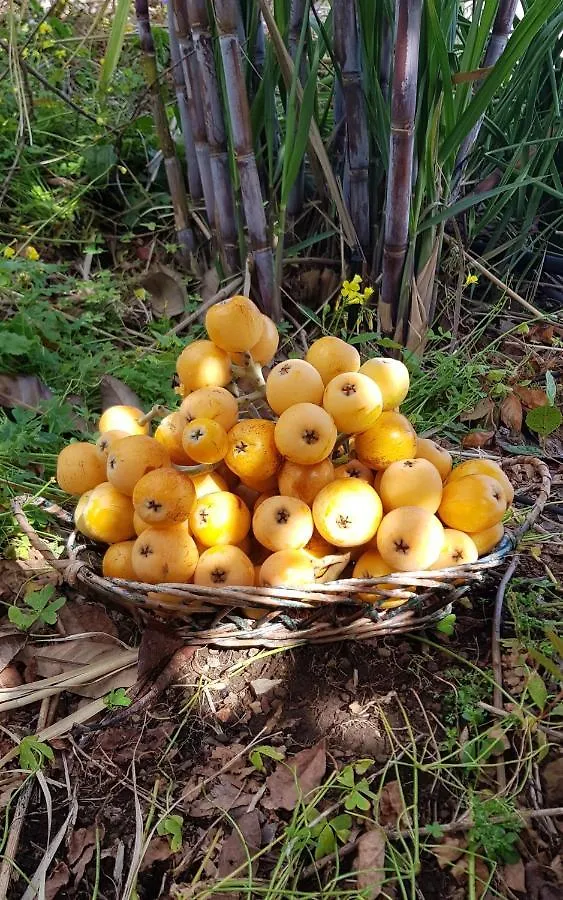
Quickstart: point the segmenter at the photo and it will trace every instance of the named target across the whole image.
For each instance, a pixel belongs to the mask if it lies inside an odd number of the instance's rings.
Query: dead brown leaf
[[[15,665],[9,664],[0,673],[0,689],[3,689],[17,687],[23,684],[23,679],[19,671]]]
[[[463,854],[467,846],[467,839],[465,835],[446,834],[439,845],[433,846],[432,851],[437,859],[440,869],[444,869],[449,865],[453,865]]]
[[[473,408],[463,411],[460,415],[460,420],[464,422],[477,421],[491,416],[494,410],[494,403],[492,399],[488,397],[480,399]]]
[[[0,810],[5,809],[7,805],[11,802],[14,792],[20,788],[26,777],[26,773],[20,772],[7,771],[3,776],[0,776]]]
[[[174,270],[166,266],[159,265],[147,273],[141,280],[141,284],[148,294],[149,303],[156,318],[164,317],[171,318],[183,313],[187,304],[187,292],[182,279]]]
[[[477,449],[485,447],[491,444],[495,436],[495,430],[490,431],[473,431],[464,436],[462,440],[462,446],[465,448],[473,448]]]
[[[168,629],[156,625],[147,627],[143,632],[139,649],[138,674],[140,678],[163,666],[183,644],[183,640]]]
[[[69,883],[71,874],[69,869],[64,861],[58,861],[48,876],[45,883],[45,890],[43,895],[46,900],[54,900],[58,893],[63,888]]]
[[[0,629],[0,672],[2,672],[12,661],[25,644],[28,637],[20,632],[15,632],[11,626],[5,626]]]
[[[526,900],[561,900],[561,889],[559,885],[555,884],[551,881],[552,870],[534,859],[527,862],[525,867],[526,879],[526,890],[527,888]]]
[[[71,834],[68,847],[67,859],[71,870],[75,877],[75,887],[81,880],[87,866],[93,857],[95,850],[97,841],[102,842],[104,834],[103,825],[97,825],[93,824],[87,827],[76,829]]]
[[[215,813],[219,810],[229,811],[236,808],[247,807],[253,799],[253,795],[244,791],[244,786],[240,779],[232,775],[223,775],[218,778],[216,783],[202,796],[193,802],[188,809],[191,817],[205,817]],[[188,792],[192,790],[193,786],[189,784],[186,789]]]
[[[102,410],[105,410],[114,405],[130,405],[142,410],[142,405],[139,396],[121,380],[107,374],[102,376],[100,385],[101,391],[101,400]]]
[[[381,825],[398,827],[400,819],[402,825],[407,824],[404,819],[406,810],[399,782],[395,780],[385,784],[380,794],[379,801],[379,821]]]
[[[243,814],[237,819],[236,826],[225,840],[222,845],[218,861],[218,879],[225,878],[235,871],[242,867],[238,877],[244,878],[244,871],[248,869],[248,860],[255,856],[261,845],[261,831],[258,811],[254,810]],[[252,873],[255,874],[258,866],[258,860],[254,860],[251,865]],[[221,894],[224,900],[228,897],[233,897],[238,895],[230,893]]]
[[[385,878],[384,868],[386,844],[386,835],[382,828],[377,827],[372,830],[364,832],[359,838],[357,843],[358,849],[354,867],[356,872],[358,890],[366,900],[375,900],[380,894]]]
[[[301,751],[293,757],[289,757],[286,761],[278,763],[273,773],[267,778],[266,783],[269,790],[269,797],[262,801],[264,807],[271,809],[285,809],[289,811],[294,809],[300,797],[306,797],[309,792],[320,784],[326,770],[326,755],[325,742],[322,740],[312,747]]]
[[[77,598],[62,607],[58,615],[58,622],[62,629],[63,634],[67,636],[92,633],[90,640],[95,641],[104,641],[104,635],[117,636],[117,628],[101,604],[93,603]]]
[[[503,399],[500,408],[500,418],[503,423],[514,432],[520,433],[523,420],[523,412],[521,400],[516,394],[511,393]]]
[[[545,765],[541,772],[544,790],[544,797],[546,804],[550,807],[557,807],[563,803],[563,757],[561,756]]]
[[[547,405],[548,399],[545,391],[538,388],[531,388],[520,385],[514,386],[514,391],[520,399],[524,407],[531,409]]]
[[[28,681],[61,675],[80,666],[94,665],[104,662],[109,662],[112,656],[116,657],[123,652],[118,643],[109,639],[106,641],[85,637],[59,642],[27,645],[21,652],[18,658],[28,666],[32,677],[26,677]],[[78,695],[95,699],[118,687],[129,687],[135,683],[137,675],[136,666],[131,665],[103,678],[67,689]]]
[[[166,746],[175,727],[168,721],[166,724],[158,725],[152,728],[145,728],[141,731],[138,725],[134,725],[126,727],[108,727],[100,734],[96,748],[97,754],[106,760],[108,755],[114,764],[122,764],[128,762],[132,759],[141,760],[147,756],[162,754],[162,749]]]
[[[528,339],[537,343],[544,343],[549,345],[553,344],[553,340],[555,331],[553,324],[542,323],[538,323],[535,325],[531,326],[528,335]]]
[[[199,294],[203,303],[211,299],[218,291],[220,282],[218,273],[216,267],[213,267],[206,270],[202,277]]]
[[[516,863],[503,865],[502,873],[506,886],[511,890],[520,893],[526,893],[526,885],[525,870],[523,862],[520,858]]]
[[[156,836],[152,838],[142,860],[140,867],[140,871],[144,871],[152,867],[153,863],[165,861],[175,855],[171,849],[169,840],[165,837]]]
[[[50,400],[54,396],[51,390],[35,375],[16,375],[0,374],[0,405],[9,408],[20,406],[30,409],[37,409],[43,401]]]

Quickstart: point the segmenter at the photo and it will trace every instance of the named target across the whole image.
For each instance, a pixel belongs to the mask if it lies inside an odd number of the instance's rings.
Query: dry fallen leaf
[[[518,433],[521,431],[523,419],[523,412],[521,400],[516,394],[512,393],[505,397],[500,407],[500,418],[503,423],[514,432]]]
[[[54,396],[51,390],[35,375],[16,375],[0,374],[0,405],[9,408],[20,406],[30,409],[37,409],[43,401],[50,400]]]
[[[358,890],[366,900],[375,900],[380,894],[385,878],[384,868],[386,844],[386,835],[382,828],[377,828],[363,833],[357,841],[358,851],[354,867],[356,873]]]
[[[462,442],[462,446],[465,448],[473,448],[478,449],[490,445],[494,439],[495,431],[473,431],[463,437]]]
[[[547,405],[548,399],[545,391],[541,389],[531,388],[519,385],[514,387],[514,391],[528,410]]]
[[[7,805],[11,802],[14,792],[20,788],[28,773],[8,771],[0,776],[0,810],[5,809]]]
[[[245,871],[248,872],[248,859],[254,857],[261,845],[261,829],[258,811],[254,810],[240,816],[236,822],[236,826],[225,840],[222,845],[218,861],[218,879],[224,878],[228,876],[240,867],[244,866],[237,876],[243,880]],[[258,859],[252,862],[252,873],[255,874],[258,866]],[[233,895],[224,893],[223,899]]]
[[[462,855],[467,846],[467,840],[465,835],[460,835],[446,834],[439,845],[433,846],[432,851],[437,858],[438,864],[441,869],[456,862]]]
[[[93,857],[97,840],[101,844],[104,834],[104,829],[102,825],[91,825],[85,828],[75,829],[72,833],[69,841],[67,859],[71,870],[75,877],[75,886],[80,882],[84,874],[86,867]]]
[[[243,785],[240,779],[231,775],[222,775],[212,787],[203,795],[189,805],[189,815],[195,818],[208,816],[216,814],[217,810],[229,811],[234,809],[248,806],[253,798],[252,794],[244,792]],[[186,785],[186,792],[189,793],[192,789],[193,785]]]
[[[150,868],[155,863],[165,861],[176,854],[171,850],[169,840],[165,837],[156,836],[152,838],[141,862],[140,871],[144,871]]]
[[[48,876],[45,883],[44,900],[53,900],[62,888],[66,887],[70,880],[71,874],[69,869],[64,861],[58,861]]]
[[[516,863],[510,864],[505,864],[502,870],[502,876],[507,887],[512,891],[522,893],[526,893],[526,885],[525,870],[523,862],[520,858]]]
[[[399,781],[395,780],[385,784],[380,794],[379,801],[379,821],[381,825],[390,825],[394,827],[398,826],[400,819],[403,826],[407,824],[404,818],[406,811]]]
[[[58,623],[61,627],[62,633],[66,636],[91,633],[91,641],[105,641],[104,635],[117,637],[117,628],[101,604],[93,603],[77,598],[63,606],[58,613]]]
[[[102,376],[100,385],[101,393],[101,402],[102,410],[105,410],[114,405],[129,405],[137,408],[142,409],[142,405],[140,399],[136,393],[123,382],[119,379],[107,374]]]
[[[165,266],[159,265],[144,276],[140,283],[147,293],[149,303],[156,317],[164,317],[171,318],[183,313],[187,305],[187,292],[182,279],[173,269]]]
[[[20,686],[23,684],[23,679],[19,671],[16,666],[10,664],[4,667],[0,673],[0,689],[12,688]]]
[[[326,770],[326,753],[324,739],[312,747],[304,750],[282,762],[278,763],[273,773],[267,778],[266,783],[269,790],[269,797],[262,801],[262,805],[269,809],[285,809],[289,811],[294,809],[300,797],[306,797],[309,792],[320,784]]]
[[[86,681],[79,685],[64,688],[80,696],[98,698],[118,687],[129,687],[136,682],[137,666],[128,664],[125,669],[122,661],[129,657],[116,641],[105,641],[84,637],[59,642],[36,644],[28,644],[21,652],[18,658],[27,664],[33,673],[33,680],[61,675],[82,666],[94,667],[100,664],[109,664],[112,670],[114,660],[116,669],[112,674]]]
[[[541,771],[544,790],[544,797],[546,804],[551,807],[555,807],[560,806],[563,802],[563,758],[561,756],[546,764]]]
[[[163,666],[183,644],[182,638],[174,634],[171,630],[156,625],[148,627],[143,631],[139,648],[138,675],[141,678],[151,672]]]
[[[487,396],[479,401],[473,408],[463,411],[460,415],[460,420],[464,422],[475,421],[486,418],[491,415],[494,409],[494,403],[492,399]]]
[[[11,626],[5,626],[0,629],[0,673],[9,665],[17,654],[26,643],[27,636],[21,632],[15,632]]]

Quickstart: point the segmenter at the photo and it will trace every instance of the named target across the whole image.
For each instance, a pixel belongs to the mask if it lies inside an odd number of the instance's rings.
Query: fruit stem
[[[142,425],[146,424],[151,421],[155,418],[159,417],[163,417],[169,414],[170,410],[161,404],[155,404],[148,412],[138,419],[138,424]]]
[[[213,463],[211,464],[200,464],[189,466],[185,466],[173,464],[173,466],[176,470],[189,475],[195,475],[204,474],[213,471],[218,467],[218,463]]]
[[[250,393],[243,395],[239,395],[237,398],[237,403],[240,405],[244,405],[249,402],[260,399],[264,399],[264,392],[261,390],[257,390]]]
[[[248,379],[257,390],[260,388],[265,388],[265,381],[260,364],[254,361],[249,353],[246,354],[247,362],[245,366],[237,366],[236,364],[232,364],[232,369],[234,380],[242,377],[243,378]]]

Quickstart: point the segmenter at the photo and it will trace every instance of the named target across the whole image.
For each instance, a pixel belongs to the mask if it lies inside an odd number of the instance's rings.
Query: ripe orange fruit
[[[166,583],[184,583],[190,580],[196,568],[198,560],[198,552],[186,522],[164,528],[148,528],[136,539],[132,556],[133,564],[138,580],[151,584]]]
[[[325,459],[313,465],[304,465],[288,461],[285,461],[280,470],[278,476],[279,493],[285,496],[298,498],[310,506],[318,492],[327,484],[334,480],[335,474],[335,469],[330,459]]]
[[[368,376],[353,372],[336,375],[326,386],[323,397],[323,407],[334,418],[338,431],[350,434],[365,431],[376,422],[382,411],[382,403],[381,394],[376,384]]]
[[[260,585],[268,587],[300,587],[315,583],[314,567],[312,559],[307,552],[301,549],[295,550],[283,550],[273,553],[265,560],[260,569],[259,580]]]
[[[77,442],[68,445],[61,450],[57,458],[56,479],[61,490],[74,495],[79,495],[106,481],[105,462],[100,459],[95,445],[84,442]]]
[[[326,541],[318,531],[314,528],[313,535],[303,549],[312,557],[314,561],[318,561],[327,556],[330,556],[338,554],[339,550],[333,545]]]
[[[359,459],[371,468],[378,469],[384,469],[393,462],[405,459],[414,458],[416,450],[416,435],[414,429],[406,417],[399,413],[392,411],[384,411],[374,425],[364,432],[355,436],[355,450]]]
[[[410,381],[408,369],[401,361],[390,358],[379,357],[367,360],[360,368],[360,372],[374,381],[378,386],[381,392],[383,406],[383,410],[393,410],[401,404],[406,397],[409,389]]]
[[[364,481],[373,486],[374,474],[372,470],[367,466],[356,459],[352,459],[341,465],[336,465],[335,470],[335,479],[344,478],[352,478]]]
[[[254,566],[244,551],[232,545],[210,547],[201,554],[194,575],[194,584],[208,586],[254,586],[255,580]]]
[[[348,372],[357,372],[360,367],[360,356],[356,348],[348,344],[340,338],[332,336],[326,336],[319,339],[312,344],[307,353],[305,359],[318,370],[325,386],[337,375]]]
[[[287,549],[299,549],[304,547],[311,538],[313,533],[313,521],[310,509],[304,502],[296,498],[278,495],[264,500],[255,510],[252,521],[252,526],[255,538],[268,549],[274,552]]]
[[[227,353],[215,345],[212,341],[198,340],[186,346],[178,358],[176,364],[176,368],[180,381],[187,393],[204,387],[225,386],[231,381],[231,370],[230,359]]]
[[[444,531],[444,544],[439,556],[429,568],[434,570],[451,567],[475,562],[478,558],[478,550],[472,538],[467,534],[458,530],[446,528]]]
[[[185,418],[189,422],[197,418],[203,418],[215,420],[228,432],[238,420],[238,405],[235,397],[225,387],[207,387],[198,389],[187,395],[181,403],[179,411]]]
[[[322,403],[324,387],[322,379],[319,373],[310,363],[300,359],[291,359],[280,363],[273,368],[266,379],[266,399],[272,410],[279,415],[295,403],[307,402],[320,405]]]
[[[391,567],[376,549],[368,549],[357,560],[354,567],[352,577],[357,579],[370,578],[379,578],[393,573]],[[357,595],[365,602],[376,603],[383,608],[391,608],[402,604],[409,598],[401,595],[386,599],[375,592],[362,592]],[[390,582],[383,582],[376,586],[384,590],[399,590],[401,585]]]
[[[95,444],[96,452],[99,460],[103,463],[105,468],[110,448],[115,441],[127,436],[128,436],[127,432],[118,430],[113,430],[111,431],[102,433]]]
[[[98,422],[97,430],[101,433],[117,430],[124,431],[127,435],[144,434],[148,434],[150,430],[150,422],[140,426],[139,420],[144,414],[142,410],[133,406],[123,405],[113,405],[103,412]]]
[[[241,352],[248,351],[260,340],[264,327],[263,319],[259,309],[249,298],[241,295],[236,295],[226,300],[215,304],[207,311],[205,318],[205,327],[210,338],[219,347],[228,352]]]
[[[108,547],[102,560],[102,572],[104,577],[115,578],[120,578],[128,580],[136,580],[136,575],[132,561],[132,554],[135,542],[134,540],[128,540],[115,543]]]
[[[196,500],[209,494],[220,491],[228,491],[228,486],[224,478],[216,472],[205,472],[198,475],[190,476],[195,490]]]
[[[451,455],[448,450],[442,447],[432,440],[427,438],[419,438],[417,435],[416,452],[416,458],[426,459],[437,468],[443,481],[447,479],[452,469],[453,460]]]
[[[500,484],[506,497],[508,507],[513,502],[514,496],[514,489],[510,481],[503,470],[495,461],[484,458],[479,458],[465,461],[454,468],[448,478],[448,483],[452,482],[469,475],[484,475],[496,479]]]
[[[452,481],[445,484],[438,514],[444,524],[452,528],[471,533],[485,530],[501,521],[507,507],[507,500],[501,484],[498,480],[485,475],[472,474]]]
[[[134,488],[132,498],[135,511],[141,519],[151,525],[171,525],[187,520],[189,513],[196,498],[193,483],[189,477],[173,468],[159,468],[148,473],[138,480]]]
[[[153,470],[163,467],[169,467],[171,463],[169,455],[163,446],[155,439],[146,435],[132,435],[115,442],[110,451],[107,462],[107,480],[113,484],[119,491],[130,496],[133,494],[133,489],[142,476]]]
[[[444,544],[444,529],[436,516],[424,509],[412,506],[410,507],[400,507],[391,511],[384,516],[379,527],[376,541],[378,550],[385,562],[390,566],[392,571],[414,571],[427,569],[438,557]]]
[[[380,489],[382,477],[385,470],[381,469],[374,473],[374,480],[373,485],[375,490],[380,494]]]
[[[313,517],[315,526],[324,539],[338,547],[352,547],[366,543],[374,537],[382,518],[382,505],[379,497],[373,488],[363,480],[351,479],[338,479],[325,486],[317,495],[313,503]]]
[[[265,492],[271,492],[275,494],[279,493],[278,488],[278,478],[276,474],[264,479],[257,479],[246,477],[240,479],[240,483],[250,490],[261,494]]]
[[[275,426],[275,441],[278,451],[290,461],[306,465],[313,465],[330,456],[336,442],[337,430],[333,419],[323,408],[311,403],[298,403],[283,412]]]
[[[275,322],[266,315],[262,314],[263,330],[260,339],[249,349],[248,353],[254,362],[258,363],[261,366],[265,366],[271,363],[277,351],[279,343],[279,333]],[[230,355],[232,360],[236,365],[243,366],[247,364],[246,353],[231,353]]]
[[[83,495],[77,505],[75,513],[75,523],[78,530],[88,537],[99,542],[111,544],[127,540],[136,536],[133,523],[134,510],[131,498],[121,493],[109,482],[104,482]]]
[[[186,420],[180,411],[176,411],[163,418],[155,431],[154,437],[165,449],[168,453],[172,464],[187,466],[195,463],[185,452],[182,445],[182,438],[183,430],[186,424]]]
[[[203,464],[213,464],[222,460],[226,455],[228,448],[227,432],[220,423],[212,419],[198,418],[190,422],[185,426],[182,437],[182,444],[185,452],[197,462]]]
[[[263,419],[246,419],[238,422],[228,433],[229,448],[225,457],[225,461],[229,469],[246,482],[249,480],[262,481],[276,474],[281,463],[281,456],[277,449],[274,437],[275,431],[275,424],[271,421]]]
[[[440,504],[442,496],[442,480],[438,471],[427,459],[417,458],[398,461],[391,464],[384,470],[380,483],[379,493],[385,512],[403,506],[416,506],[427,510],[432,513],[436,512]]]
[[[189,518],[189,522],[193,535],[202,545],[209,547],[217,545],[238,544],[245,538],[250,529],[251,517],[248,508],[242,500],[234,494],[222,491],[212,493],[198,499],[192,508]]]
[[[500,522],[482,531],[472,533],[471,537],[477,549],[479,558],[493,551],[501,541],[504,535],[504,525]]]
[[[135,533],[138,536],[146,529],[151,526],[147,523],[140,517],[136,511],[134,511],[133,521],[133,525]]]

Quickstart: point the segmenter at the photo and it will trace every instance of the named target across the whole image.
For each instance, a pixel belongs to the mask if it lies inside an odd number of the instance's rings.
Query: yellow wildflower
[[[342,297],[347,298],[351,300],[358,292],[362,280],[361,276],[355,274],[351,281],[345,280],[342,287],[341,292]]]
[[[146,291],[145,289],[141,287],[134,290],[134,296],[138,299],[142,301],[144,301],[146,297]]]
[[[59,59],[63,59],[67,56],[67,51],[63,48],[55,50],[55,56]]]
[[[52,26],[46,22],[42,22],[39,26],[38,30],[39,34],[48,34],[52,32]]]
[[[465,282],[465,286],[469,286],[473,284],[477,284],[479,279],[477,275],[471,273],[469,274],[468,274]]]
[[[364,299],[366,300],[370,298],[373,294],[374,292],[374,288],[370,287],[366,287],[363,292]]]
[[[32,245],[28,245],[25,250],[25,258],[32,261],[36,261],[40,259],[40,255],[36,248]]]
[[[6,246],[3,251],[3,255],[5,259],[12,259],[16,254],[16,252],[14,248],[10,246]]]

